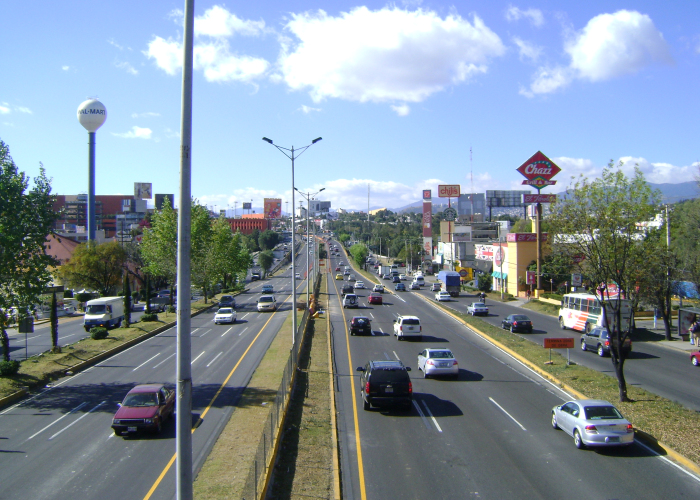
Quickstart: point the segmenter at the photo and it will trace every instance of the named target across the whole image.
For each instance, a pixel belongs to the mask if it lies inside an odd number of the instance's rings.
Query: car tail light
[[[598,431],[595,425],[587,425],[585,428],[586,433],[593,434],[597,434],[598,432]]]
[[[408,390],[409,394],[412,394],[412,382],[409,381],[408,386]]]
[[[626,429],[627,433],[631,433],[635,431],[634,430],[632,424],[628,424]]]
[[[454,361],[453,362],[453,366],[458,366],[458,362],[456,360]]]
[[[434,361],[430,359],[426,361],[426,364],[433,366],[434,366]]]
[[[371,383],[367,382],[365,388],[365,393],[368,394],[370,393],[370,384]]]
[[[422,330],[422,326],[423,325],[419,326],[419,332],[423,331]]]
[[[515,327],[517,327],[518,323],[517,321],[513,321],[513,324],[511,324]]]
[[[610,343],[607,339],[604,343],[605,346],[608,347],[609,347]]]

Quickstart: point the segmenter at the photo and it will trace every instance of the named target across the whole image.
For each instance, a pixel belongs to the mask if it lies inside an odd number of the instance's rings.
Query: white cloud
[[[529,42],[523,40],[518,37],[513,37],[513,41],[518,47],[520,60],[528,59],[534,62],[538,60],[542,52],[542,48],[535,45]]]
[[[410,108],[406,103],[399,105],[392,105],[391,107],[394,112],[399,116],[407,116],[410,112]]]
[[[136,126],[133,126],[131,131],[123,133],[112,133],[112,135],[119,137],[131,139],[133,138],[146,139],[151,139],[152,134],[152,130],[148,128],[144,128]]]
[[[113,39],[110,39],[106,41],[111,45],[120,50],[123,50],[124,48],[124,47],[120,45]]]
[[[506,11],[506,19],[511,22],[524,18],[528,19],[534,27],[541,27],[544,23],[544,17],[542,13],[539,9],[530,8],[526,10],[521,9],[510,4]]]
[[[282,38],[282,51],[278,62],[283,80],[294,90],[309,89],[312,99],[317,102],[330,97],[362,102],[384,102],[388,101],[419,102],[449,86],[465,82],[473,76],[487,71],[490,60],[503,54],[506,50],[499,37],[475,15],[471,23],[456,14],[441,18],[434,12],[425,10],[410,11],[392,8],[371,11],[365,7],[358,7],[335,18],[320,10],[315,13],[292,14],[292,19],[285,27],[295,40]]]
[[[25,107],[15,107],[15,109],[19,112],[27,114],[31,114],[33,113],[29,108]]]
[[[599,177],[603,168],[597,167],[590,159],[562,157],[553,157],[552,160],[555,164],[561,168],[561,172],[557,176],[558,184],[568,185],[571,177],[579,177],[579,174],[589,178],[594,178]]]
[[[540,68],[534,77],[529,90],[521,90],[521,94],[531,97],[536,94],[550,93],[567,85],[575,79],[583,79],[593,82],[602,81],[638,72],[642,69],[656,62],[668,64],[674,63],[668,46],[661,33],[657,30],[649,16],[635,11],[620,10],[612,14],[602,14],[592,18],[580,32],[574,34],[565,44],[564,48],[570,58],[570,65],[551,68]]]
[[[677,183],[693,181],[698,173],[698,167],[697,163],[684,166],[676,166],[668,163],[656,162],[658,163],[651,162],[641,157],[628,157],[621,157],[615,165],[622,161],[623,165],[621,169],[628,177],[633,175],[635,166],[639,167],[648,182],[655,183]]]
[[[60,68],[64,71],[68,71],[70,68],[69,66],[65,65]]]
[[[155,36],[148,45],[148,50],[143,52],[149,59],[152,58],[155,60],[157,66],[170,75],[174,75],[182,65],[181,59],[182,55],[182,51],[180,43],[170,40],[166,40],[160,37]]]
[[[8,108],[7,103],[4,103],[0,104],[0,114],[9,114],[11,111],[9,107]]]
[[[115,65],[117,68],[125,70],[128,73],[134,75],[138,75],[138,72],[130,63],[126,62],[115,62]]]
[[[160,113],[154,112],[146,112],[142,113],[132,113],[131,117],[134,118],[156,117],[160,117]]]
[[[319,108],[315,108],[304,105],[303,105],[299,108],[303,113],[308,114],[312,112],[319,112],[323,110]]]
[[[194,27],[196,36],[206,36],[223,38],[232,36],[238,34],[245,36],[256,36],[265,33],[265,21],[258,21],[242,20],[222,7],[218,6],[214,6],[206,11],[203,16],[195,17]]]

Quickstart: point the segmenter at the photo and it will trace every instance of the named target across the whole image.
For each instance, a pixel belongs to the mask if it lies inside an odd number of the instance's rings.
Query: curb
[[[546,379],[580,399],[588,399],[588,397],[559,380],[530,361],[524,358],[509,348],[492,338],[475,327],[466,323],[460,318],[444,307],[439,307],[445,312],[487,341],[498,347]],[[662,456],[666,456],[694,472],[696,474],[700,475],[700,466],[696,463],[672,449],[671,447],[659,441],[653,436],[645,432],[635,428],[635,437],[657,453]],[[437,305],[421,295],[418,295],[425,301],[432,304],[437,307]]]
[[[60,376],[72,376],[77,372],[85,369],[106,358],[123,351],[164,331],[174,326],[178,323],[175,321],[157,328],[152,331],[142,335],[72,366],[66,368],[59,371],[47,374],[47,377]],[[23,389],[0,399],[0,408],[3,408],[17,400],[21,399],[29,394],[28,389]],[[191,318],[211,309],[214,305],[213,302],[212,305],[195,312],[191,314]]]
[[[330,294],[327,294],[327,309],[328,348],[328,361],[330,377],[329,381],[331,424],[332,453],[333,467],[332,473],[333,479],[333,500],[341,500],[340,475],[340,462],[338,448],[337,420],[334,389],[334,384],[335,374],[333,368],[333,356],[331,342],[331,338],[332,332],[330,318]]]

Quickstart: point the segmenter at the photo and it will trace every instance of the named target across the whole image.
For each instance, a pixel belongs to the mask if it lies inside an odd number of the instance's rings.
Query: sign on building
[[[134,182],[134,197],[139,200],[148,199],[152,199],[152,183],[148,183]]]

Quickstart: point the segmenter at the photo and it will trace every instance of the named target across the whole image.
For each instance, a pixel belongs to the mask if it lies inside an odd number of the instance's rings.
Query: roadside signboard
[[[575,287],[579,287],[582,286],[582,274],[578,273],[572,273],[571,278],[571,285]]]
[[[452,221],[456,220],[457,216],[457,210],[451,207],[444,209],[443,214],[444,218],[448,221]]]
[[[551,179],[562,170],[539,150],[516,170],[527,179],[521,183],[524,185],[530,185],[540,190],[546,186],[557,184]]]
[[[438,185],[438,196],[441,197],[448,197],[446,198],[459,197],[460,195],[460,185]]]
[[[544,348],[549,349],[570,349],[575,347],[575,343],[574,338],[544,338]]]
[[[556,202],[557,194],[523,194],[523,204],[544,203],[552,203]]]
[[[536,284],[536,271],[526,271],[526,284],[531,285],[532,285]]]

